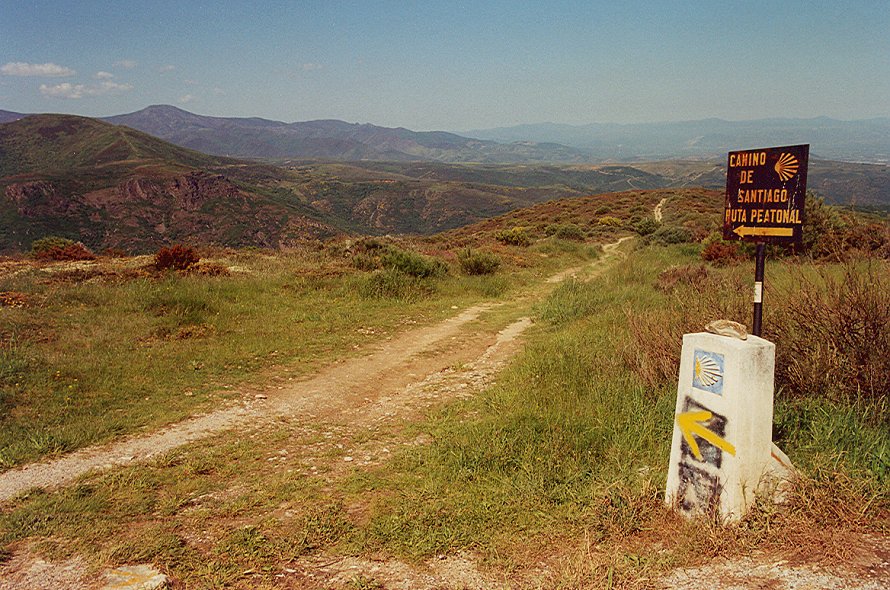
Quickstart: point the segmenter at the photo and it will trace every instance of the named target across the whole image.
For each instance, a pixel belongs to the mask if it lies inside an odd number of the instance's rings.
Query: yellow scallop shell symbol
[[[787,181],[795,175],[798,171],[799,163],[796,157],[789,153],[783,153],[775,164],[774,168],[779,177],[783,182]]]
[[[694,371],[696,379],[703,385],[707,387],[711,386],[718,382],[722,377],[719,365],[711,357],[703,355],[700,356],[696,355],[694,363]]]

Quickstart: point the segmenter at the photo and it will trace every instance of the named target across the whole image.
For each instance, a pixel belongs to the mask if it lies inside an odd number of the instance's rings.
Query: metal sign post
[[[753,327],[752,334],[761,336],[765,256],[765,243],[800,243],[802,237],[809,145],[799,145],[730,152],[728,156],[723,236],[724,240],[742,240],[756,243]]]
[[[756,336],[761,336],[762,322],[762,299],[766,250],[764,242],[756,244],[755,263],[754,305],[753,310],[753,320],[752,333]]]

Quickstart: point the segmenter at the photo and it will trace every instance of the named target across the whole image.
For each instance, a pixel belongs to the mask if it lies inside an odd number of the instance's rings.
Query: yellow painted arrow
[[[695,411],[679,414],[677,415],[676,419],[682,434],[693,453],[699,461],[703,459],[698,445],[693,436],[695,435],[725,451],[731,455],[735,456],[736,450],[733,445],[712,431],[707,429],[702,423],[711,420],[713,414],[709,411]]]
[[[756,227],[740,226],[733,229],[733,232],[741,237],[748,236],[774,236],[789,237],[793,236],[794,227]]]

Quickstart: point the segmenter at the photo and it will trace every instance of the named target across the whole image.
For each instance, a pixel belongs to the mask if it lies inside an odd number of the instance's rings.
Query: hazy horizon
[[[189,3],[45,2],[35,5],[6,2],[0,26],[0,109],[21,112],[59,112],[101,117],[133,112],[154,104],[170,104],[205,116],[258,117],[287,122],[330,119],[420,130],[466,131],[529,124],[625,124],[694,121],[713,118],[729,121],[829,118],[845,121],[890,117],[890,9],[884,1],[861,0],[816,8],[810,2],[749,2],[739,5],[693,7],[685,2],[554,2],[544,7],[510,3],[320,3],[256,5],[247,2]]]

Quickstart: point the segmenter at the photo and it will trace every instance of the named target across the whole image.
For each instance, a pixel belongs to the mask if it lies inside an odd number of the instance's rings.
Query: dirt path
[[[55,460],[31,464],[0,475],[0,501],[9,499],[33,487],[52,488],[64,485],[95,469],[103,469],[147,459],[208,436],[262,419],[284,415],[291,416],[309,413],[327,413],[341,411],[356,394],[364,392],[373,386],[377,391],[389,391],[444,368],[443,364],[478,351],[479,343],[464,335],[462,350],[448,350],[448,346],[465,327],[494,306],[489,303],[469,308],[456,316],[431,327],[420,328],[401,335],[396,340],[383,343],[372,354],[329,366],[311,379],[290,385],[286,390],[264,391],[249,399],[204,415],[200,415],[156,432],[103,446],[84,449]],[[427,369],[421,376],[416,371],[422,370],[411,359],[424,356]]]
[[[436,325],[418,328],[381,343],[369,355],[333,364],[314,376],[303,381],[272,385],[255,392],[253,396],[209,413],[196,416],[158,431],[102,446],[86,448],[58,459],[31,464],[0,474],[0,501],[8,500],[35,487],[50,489],[66,485],[92,470],[102,470],[146,460],[181,446],[233,428],[281,416],[298,417],[304,415],[317,416],[339,414],[367,399],[385,397],[442,371],[452,364],[484,359],[498,351],[513,349],[505,345],[516,339],[532,323],[526,318],[521,318],[497,335],[474,330],[473,326],[482,315],[499,305],[482,303]],[[626,237],[604,247],[606,254],[586,269],[602,269],[620,253],[619,245],[630,238]],[[557,273],[544,281],[550,285],[586,270],[584,266]]]
[[[588,279],[593,278],[605,270],[613,257],[624,259],[628,256],[620,248],[621,244],[634,238],[631,236],[625,236],[612,243],[606,244],[603,247],[604,256],[590,265],[570,268],[555,274],[546,279],[544,283],[551,284],[556,284],[570,277],[576,277],[582,273],[585,273]]]
[[[662,198],[655,208],[653,213],[655,221],[660,223],[662,222],[663,214],[662,212],[663,206],[666,202],[667,198]]]
[[[534,322],[522,314],[553,285],[570,276],[595,277],[623,255],[618,247],[630,238],[626,237],[604,247],[604,254],[591,264],[563,271],[545,280],[544,287],[509,304],[484,304],[471,307],[436,325],[415,329],[381,342],[365,356],[334,363],[312,377],[296,382],[277,379],[261,388],[246,392],[240,401],[149,434],[98,447],[84,449],[55,460],[32,464],[0,475],[0,503],[36,487],[51,489],[67,485],[88,473],[144,461],[184,445],[225,431],[258,432],[283,421],[316,434],[320,427],[330,435],[321,443],[307,443],[300,454],[326,478],[337,478],[355,469],[385,461],[393,442],[355,436],[360,432],[376,431],[419,417],[426,408],[454,399],[477,394],[489,386],[522,345],[520,337]],[[384,577],[392,588],[494,588],[502,585],[479,571],[471,555],[433,559],[426,568],[394,561],[383,563],[354,559],[307,558],[294,565],[288,575],[301,579],[299,587],[324,588],[349,582],[358,571]],[[0,590],[45,590],[58,587],[87,590],[103,587],[102,578],[79,555],[63,562],[47,562],[27,546],[20,546],[0,570]],[[479,321],[494,310],[500,311],[500,321]]]

